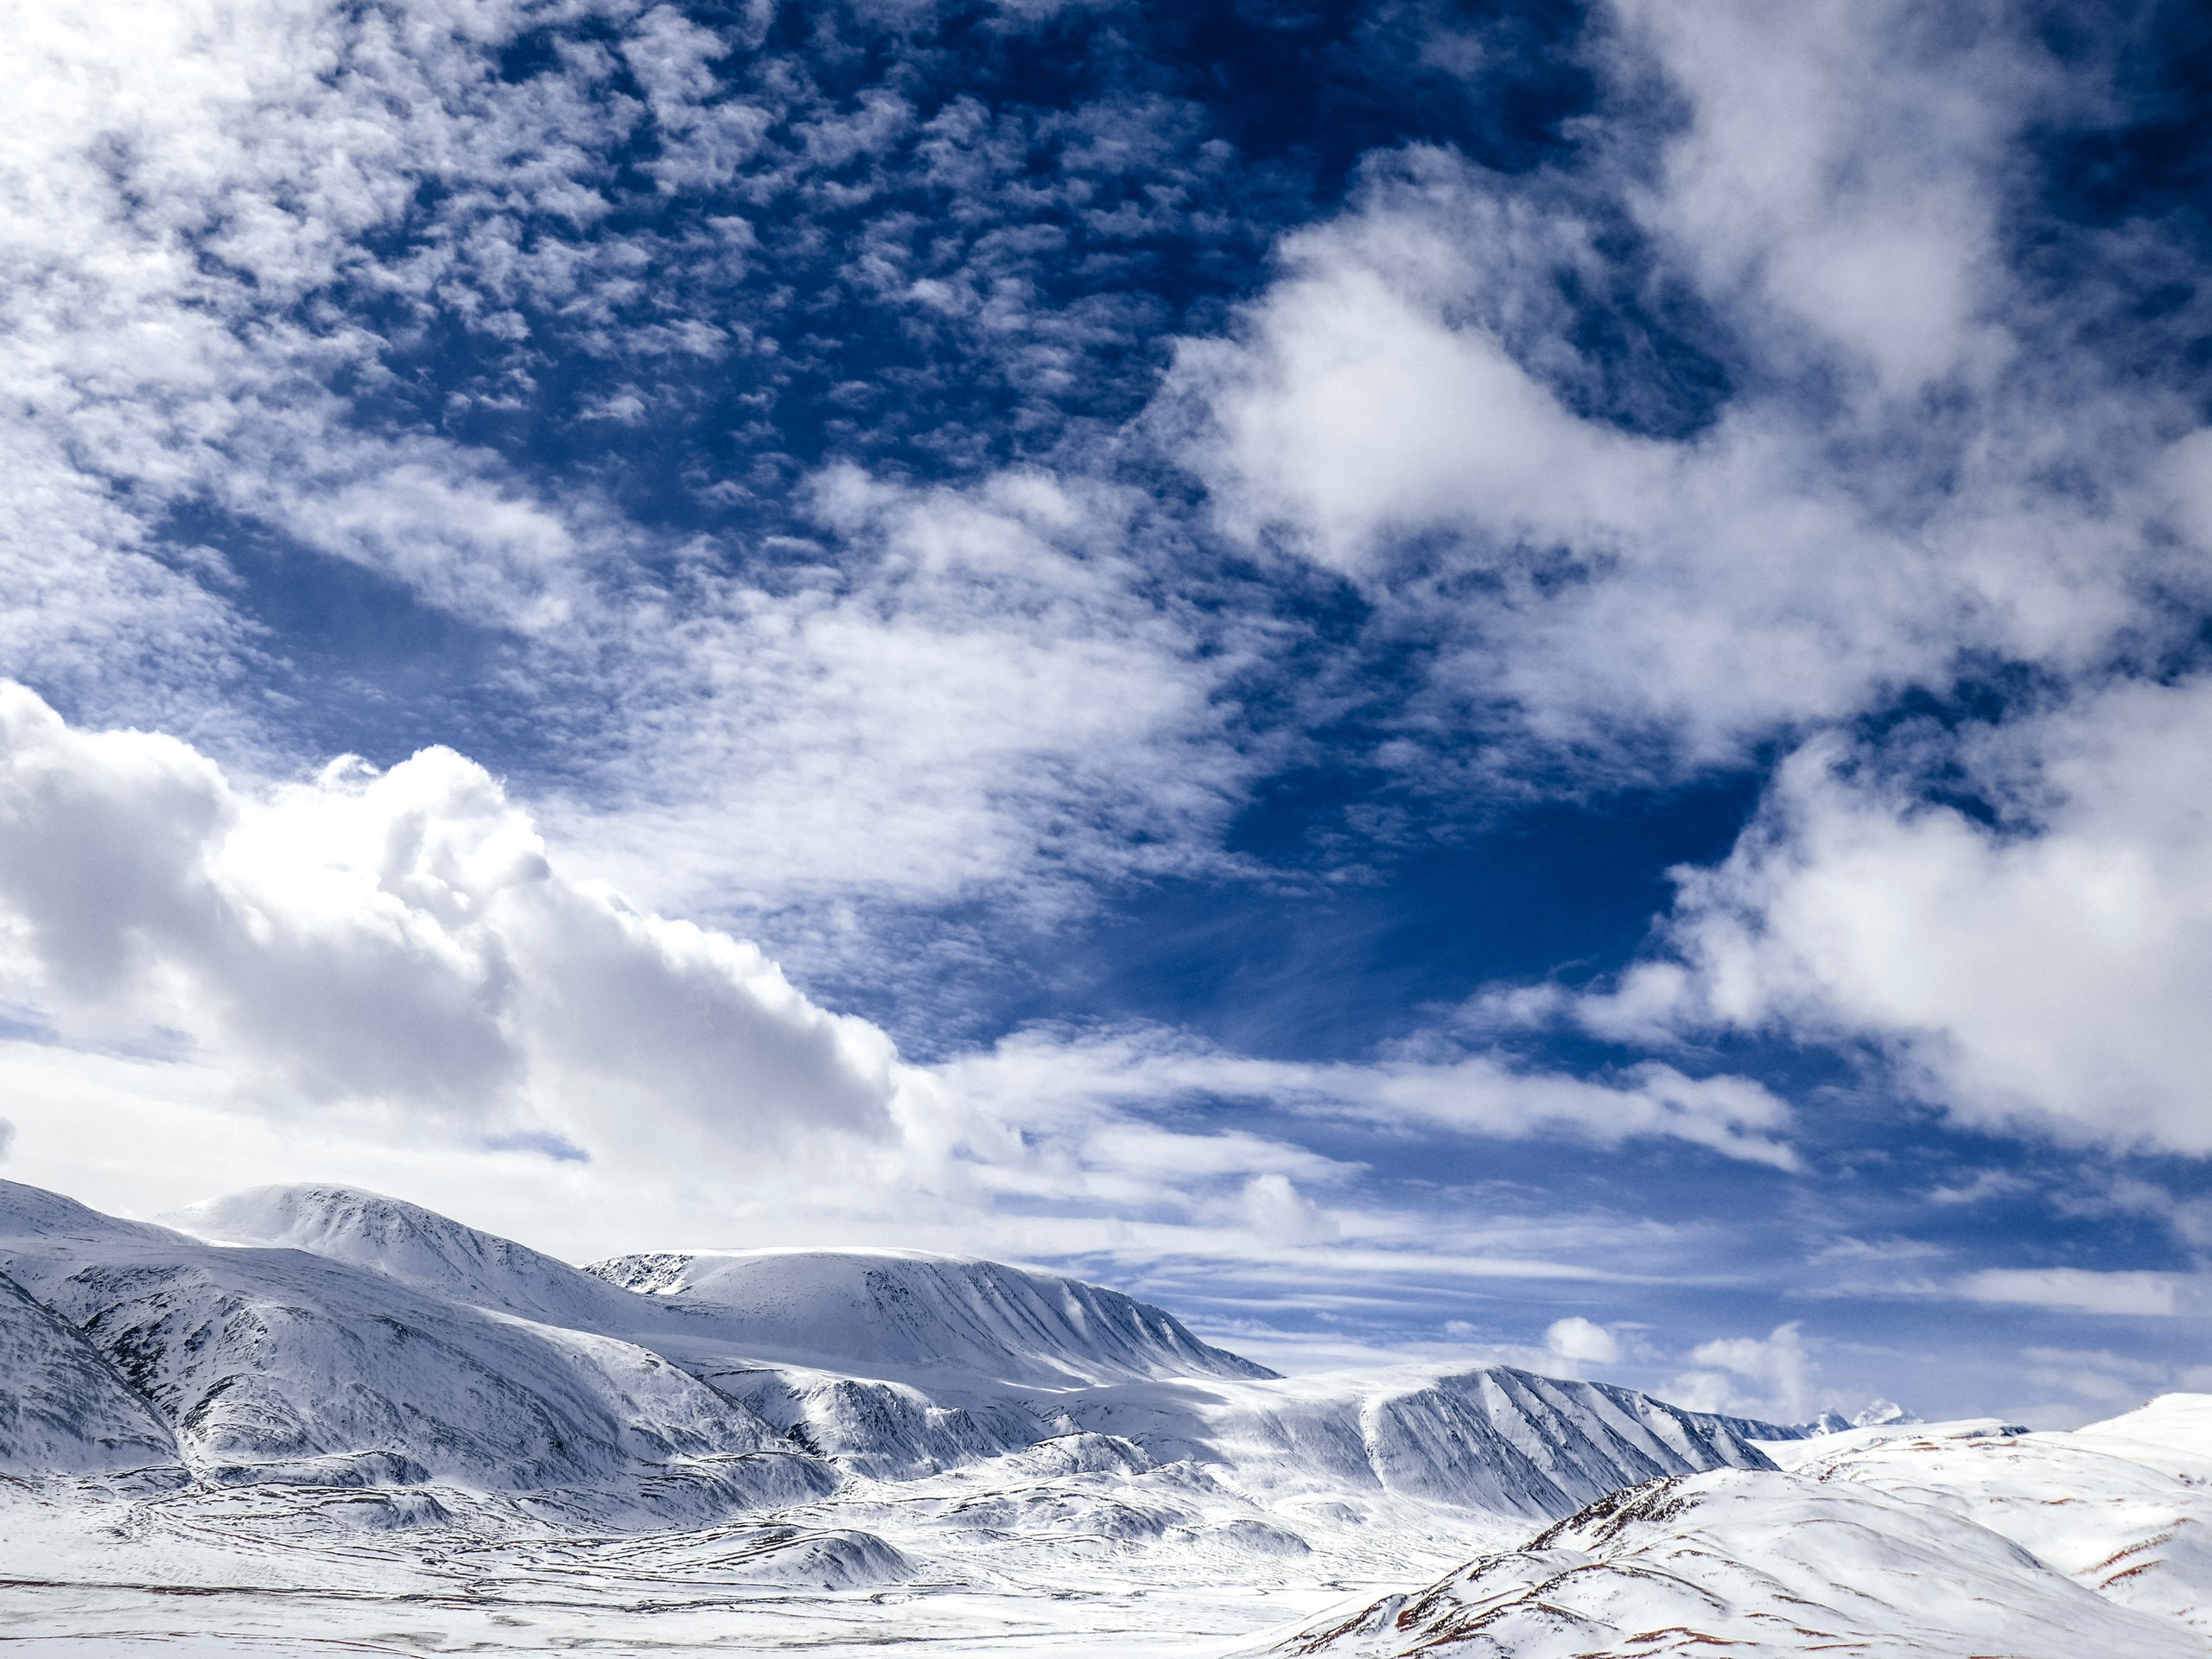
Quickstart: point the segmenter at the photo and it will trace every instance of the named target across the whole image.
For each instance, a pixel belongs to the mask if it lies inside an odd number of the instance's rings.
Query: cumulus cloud
[[[1448,1223],[1381,1196],[1368,1148],[1499,1139],[1697,1148],[1753,1166],[1802,1168],[1790,1107],[1683,1045],[1749,1034],[1870,1047],[1962,1121],[2202,1153],[2212,1143],[2190,1091],[2203,987],[2202,686],[2172,672],[2209,599],[2212,443],[2188,389],[2102,357],[2132,283],[2173,256],[2158,224],[2078,236],[2100,277],[2056,297],[2009,239],[2036,188],[2022,137],[2087,94],[2014,16],[1890,6],[1613,5],[1581,39],[1599,99],[1543,165],[1494,172],[1440,143],[1370,155],[1344,212],[1279,238],[1271,279],[1246,283],[1276,224],[1198,104],[1120,91],[1073,110],[1004,106],[944,84],[921,12],[863,48],[870,22],[832,8],[803,48],[769,39],[764,7],[691,17],[659,4],[187,0],[17,18],[22,83],[0,127],[0,391],[11,488],[0,512],[0,662],[79,723],[10,690],[0,836],[0,1032],[30,1168],[105,1168],[92,1124],[118,1123],[183,1162],[238,1141],[277,1179],[347,1127],[346,1158],[466,1202],[469,1177],[404,1157],[429,1140],[540,1194],[532,1235],[629,1180],[623,1214],[715,1242],[909,1228],[954,1247],[1281,1263],[1379,1282],[1416,1257],[1471,1275],[1580,1274],[1661,1251],[1638,1224]],[[955,958],[1000,970],[994,934],[1061,925],[1127,881],[1251,874],[1229,842],[1256,780],[1287,766],[1382,763],[1433,798],[1468,781],[1434,759],[1470,739],[1522,795],[1796,755],[1732,858],[1692,874],[1649,958],[1598,996],[1528,995],[1520,1008],[1644,1051],[1588,1076],[1447,1041],[1326,1065],[1234,1054],[1168,1031],[1032,1029],[930,1068],[902,1064],[882,1030],[823,1007],[836,975],[918,1017]],[[361,663],[320,684],[275,619],[333,576],[481,662],[479,765],[444,748],[271,788],[340,746],[456,731],[475,710],[386,718],[437,652]],[[2178,1280],[1953,1270],[1932,1293],[2049,1307],[2192,1306]],[[2033,683],[2037,710],[1960,738],[1857,722],[1968,671]],[[1695,1358],[1713,1399],[1793,1397],[1783,1332]],[[1607,1326],[1558,1321],[1548,1352],[1592,1364]],[[960,1009],[928,1033],[947,1052],[1004,1011]],[[1154,341],[1193,328],[1150,410]]]
[[[755,55],[765,16],[702,22],[619,0],[592,9],[616,50],[582,39],[570,6],[327,8],[317,0],[192,0],[80,20],[27,13],[16,41],[35,73],[0,134],[0,171],[14,194],[0,368],[14,493],[0,523],[0,571],[22,603],[0,616],[0,667],[88,716],[181,732],[274,772],[301,766],[353,691],[303,683],[232,558],[179,524],[215,518],[207,537],[281,551],[286,585],[326,582],[319,560],[372,572],[381,603],[448,618],[488,665],[493,696],[527,709],[515,756],[569,787],[552,810],[573,849],[654,902],[743,917],[798,906],[794,944],[833,951],[857,904],[939,905],[992,889],[1052,904],[1099,874],[1201,861],[1244,772],[1216,694],[1249,655],[1235,628],[1157,601],[1157,572],[1129,556],[1128,493],[1024,470],[938,491],[877,486],[850,465],[815,471],[778,452],[766,477],[686,480],[705,501],[768,502],[766,520],[818,538],[674,535],[639,522],[591,467],[550,472],[470,433],[470,416],[537,407],[531,362],[610,366],[589,407],[642,412],[671,363],[782,359],[753,326],[778,318],[777,278],[738,303],[759,233],[742,213],[772,208],[785,255],[813,258],[814,221],[886,194],[891,150],[919,183],[957,165],[971,206],[1010,169],[1030,189],[1027,142],[938,122],[919,139],[896,95],[868,92],[855,112],[813,85],[804,56]],[[652,146],[645,228],[611,232],[624,145]],[[417,356],[444,329],[466,382],[443,407],[416,404]],[[500,52],[541,29],[563,44],[532,73],[504,73]],[[1160,160],[1144,149],[1073,170]],[[885,234],[919,221],[886,207]],[[1116,137],[1094,111],[1091,149]],[[652,218],[679,196],[692,217]]]
[[[1419,147],[1371,159],[1351,210],[1281,244],[1281,275],[1224,337],[1184,344],[1158,418],[1209,487],[1222,527],[1249,543],[1291,550],[1358,582],[1385,626],[1438,644],[1424,715],[1517,738],[1525,763],[1553,773],[1740,761],[1752,740],[1848,717],[1917,685],[1942,690],[1973,660],[2030,663],[2063,677],[2099,670],[2208,602],[2202,540],[2167,446],[2197,442],[2185,406],[2105,369],[2034,284],[2010,268],[1996,228],[2023,124],[2063,98],[2038,48],[1993,22],[1936,42],[1902,16],[1826,4],[1777,13],[1623,8],[1608,41],[1618,77],[1666,86],[1683,122],[1649,130],[1624,118],[1589,170],[1507,177]],[[1743,365],[1737,385],[1686,433],[1650,429],[1604,397],[1605,359],[1576,345],[1570,289],[1594,313],[1626,275],[1598,255],[1625,215],[1648,237],[1643,282],[1696,296],[1701,346]],[[1649,337],[1664,308],[1620,325]]]
[[[1872,1041],[1893,1056],[1906,1083],[1974,1124],[2038,1126],[2071,1137],[2201,1154],[2212,1148],[2202,1083],[2212,1055],[2199,1013],[2212,982],[2212,835],[2201,805],[2212,785],[2212,682],[2190,678],[2169,684],[2122,684],[2072,707],[1937,744],[2005,809],[1997,821],[1924,799],[1919,789],[1836,739],[1809,745],[1784,766],[1758,821],[1719,867],[1678,873],[1681,890],[1661,956],[1630,971],[1616,989],[1577,1003],[1577,1017],[1594,1031],[1630,1041],[1721,1028],[1777,1033],[1814,1040]]]
[[[1579,1314],[1555,1320],[1545,1332],[1545,1345],[1551,1355],[1573,1365],[1591,1364],[1606,1365],[1618,1363],[1624,1356],[1620,1341],[1611,1331]]]
[[[1662,151],[1657,180],[1635,198],[1639,213],[1714,295],[1756,296],[1760,344],[1785,363],[1816,353],[1862,371],[1881,394],[1910,393],[1956,372],[1986,372],[2017,348],[1994,311],[2006,285],[1995,224],[2012,141],[2023,123],[2063,96],[2052,66],[1995,16],[1937,15],[1910,5],[1821,1],[1782,10],[1739,3],[1683,10],[1639,0],[1612,7],[1614,73],[1628,79],[1656,69],[1682,99],[1686,124]]]
[[[1815,1366],[1798,1323],[1792,1322],[1776,1327],[1767,1338],[1723,1338],[1697,1345],[1688,1357],[1692,1365],[1707,1369],[1685,1373],[1675,1381],[1669,1396],[1696,1408],[1758,1415],[1786,1423],[1809,1420],[1816,1406]]]
[[[1030,1253],[1273,1257],[1299,1250],[1340,1274],[1433,1270],[1512,1277],[1589,1272],[1535,1256],[1526,1227],[1422,1220],[1376,1188],[1363,1164],[1301,1144],[1305,1134],[1570,1139],[1603,1146],[1668,1138],[1755,1163],[1790,1168],[1787,1106],[1751,1083],[1643,1066],[1608,1082],[1533,1071],[1491,1057],[1309,1065],[1240,1057],[1160,1030],[1086,1035],[1035,1030],[929,1068],[903,1063],[880,1027],[819,1007],[751,942],[635,907],[607,887],[569,877],[528,814],[480,765],[436,748],[382,772],[346,758],[305,782],[251,785],[175,737],[71,727],[27,689],[0,684],[0,1000],[10,1011],[5,1065],[50,1159],[57,1119],[130,1120],[159,1098],[178,1115],[240,1113],[319,1144],[347,1139],[373,1160],[421,1143],[509,1166],[518,1158],[592,1173],[615,1203],[643,1180],[670,1213],[745,1229],[869,1225],[992,1232]],[[1250,1103],[1255,1127],[1231,1127],[1190,1111],[1199,1098]],[[569,1192],[582,1175],[534,1176]]]
[[[557,876],[531,823],[484,770],[448,750],[428,750],[385,773],[341,760],[313,781],[258,795],[237,790],[211,761],[176,740],[131,731],[75,731],[27,690],[0,685],[0,884],[14,999],[74,1042],[146,1042],[169,1032],[237,1058],[249,1090],[273,1110],[348,1103],[481,1134],[544,1127],[602,1146],[633,1119],[723,1147],[778,1143],[803,1132],[887,1133],[895,1053],[879,1030],[810,1003],[753,945],[632,909],[611,894]]]

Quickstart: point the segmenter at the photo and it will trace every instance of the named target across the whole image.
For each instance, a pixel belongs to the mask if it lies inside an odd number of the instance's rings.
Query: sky
[[[2075,1425],[2212,1375],[2212,22],[2190,4],[997,0],[119,0],[92,9],[31,2],[7,15],[10,96],[0,115],[0,1173],[137,1216],[269,1180],[347,1180],[579,1260],[644,1248],[906,1245],[1047,1264],[1149,1296],[1214,1339],[1283,1366],[1502,1359],[1787,1421],[1890,1396],[1923,1414]]]

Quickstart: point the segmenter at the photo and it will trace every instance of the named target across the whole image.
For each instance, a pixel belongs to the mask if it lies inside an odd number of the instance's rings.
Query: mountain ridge
[[[35,1189],[0,1182],[0,1265],[169,1427],[180,1460],[199,1478],[302,1485],[441,1482],[501,1491],[697,1485],[700,1503],[747,1507],[872,1480],[908,1480],[1016,1454],[1058,1435],[1103,1434],[1135,1446],[1154,1466],[1190,1462],[1287,1491],[1351,1490],[1502,1518],[1556,1516],[1604,1489],[1660,1474],[1765,1464],[1742,1423],[1679,1409],[1627,1390],[1491,1367],[1428,1370],[1400,1384],[1299,1382],[1198,1340],[1167,1311],[1066,1275],[934,1252],[859,1249],[639,1253],[581,1268],[405,1201],[334,1183],[263,1187],[188,1207],[162,1225],[122,1221]]]

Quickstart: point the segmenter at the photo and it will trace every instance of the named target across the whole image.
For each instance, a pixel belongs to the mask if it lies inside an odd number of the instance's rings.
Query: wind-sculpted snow
[[[721,1335],[760,1357],[876,1377],[948,1372],[1005,1383],[1034,1387],[1076,1386],[1169,1376],[1266,1377],[1268,1370],[1199,1341],[1169,1313],[1115,1291],[1054,1274],[988,1262],[916,1252],[853,1250],[758,1250],[626,1255],[594,1264],[587,1270],[609,1282],[710,1316]]]

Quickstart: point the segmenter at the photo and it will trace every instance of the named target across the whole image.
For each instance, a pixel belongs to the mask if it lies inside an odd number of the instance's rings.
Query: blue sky
[[[658,1244],[902,1243],[1058,1263],[1142,1290],[1263,1357],[1504,1357],[1778,1416],[1893,1395],[1924,1411],[2077,1421],[2208,1377],[2212,963],[2212,318],[2204,195],[2212,35],[2193,7],[954,3],[194,1],[22,17],[6,305],[0,952],[10,1174],[143,1214],[260,1179],[352,1179],[579,1257]]]

